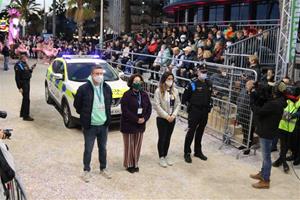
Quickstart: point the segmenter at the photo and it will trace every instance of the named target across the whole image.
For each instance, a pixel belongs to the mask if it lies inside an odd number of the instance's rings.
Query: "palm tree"
[[[81,41],[82,39],[84,22],[88,20],[93,19],[95,16],[95,7],[93,6],[96,0],[68,0],[67,3],[68,6],[67,11],[67,16],[71,18],[77,23],[78,35],[78,40]]]
[[[24,22],[22,26],[23,26],[23,37],[25,34],[25,28],[26,24],[29,20],[30,17],[34,15],[40,19],[41,17],[40,13],[41,13],[40,5],[38,2],[37,4],[35,0],[11,0],[11,2],[9,6],[10,8],[14,8],[18,9],[21,14],[21,21],[23,21]]]

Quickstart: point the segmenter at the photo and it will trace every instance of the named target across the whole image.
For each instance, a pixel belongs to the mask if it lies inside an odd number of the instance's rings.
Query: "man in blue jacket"
[[[104,69],[100,66],[95,66],[92,70],[91,74],[88,79],[88,82],[81,86],[79,88],[75,97],[74,104],[77,113],[80,114],[80,121],[83,128],[84,137],[85,143],[83,159],[84,167],[83,181],[88,182],[91,177],[90,172],[91,168],[90,167],[92,152],[95,140],[97,138],[98,149],[100,166],[100,172],[105,178],[110,179],[111,177],[110,173],[107,170],[106,150],[108,127],[110,123],[111,119],[111,114],[112,92],[110,86],[104,82]]]

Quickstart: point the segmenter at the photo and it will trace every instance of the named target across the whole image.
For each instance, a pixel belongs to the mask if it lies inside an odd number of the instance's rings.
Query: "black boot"
[[[278,167],[282,165],[282,161],[281,158],[279,158],[271,165],[274,167]]]
[[[206,161],[208,159],[202,152],[202,151],[199,152],[194,154],[194,156],[200,158],[202,160]]]
[[[290,169],[289,170],[289,165],[285,162],[283,162],[283,169],[285,173],[288,173]]]
[[[286,161],[293,161],[294,160],[294,156],[292,154],[290,157],[289,155],[286,159]]]
[[[190,154],[185,154],[184,156],[185,162],[190,163],[192,163],[192,160]]]
[[[295,164],[295,166],[300,164],[300,157],[299,159],[295,159],[293,163],[294,166]]]

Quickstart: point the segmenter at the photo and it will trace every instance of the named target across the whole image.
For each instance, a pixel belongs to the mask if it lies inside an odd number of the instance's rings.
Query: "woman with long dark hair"
[[[177,115],[181,105],[178,91],[174,85],[174,76],[171,72],[167,72],[162,75],[158,88],[156,89],[154,97],[155,109],[158,115],[157,119],[158,137],[159,135],[158,142],[158,152],[160,160],[159,161],[160,166],[165,168],[174,164],[167,158],[169,146],[170,144],[171,136],[173,132]]]

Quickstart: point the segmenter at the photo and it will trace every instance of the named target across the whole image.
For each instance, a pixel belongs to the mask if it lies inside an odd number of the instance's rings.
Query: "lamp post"
[[[56,35],[56,0],[53,0],[53,9],[52,24],[52,32],[54,38]]]
[[[101,50],[103,47],[103,25],[104,21],[103,19],[104,13],[103,15],[104,5],[103,6],[104,2],[103,1],[105,0],[101,0],[100,7],[100,31],[99,46]]]
[[[45,4],[45,0],[44,1],[44,15],[43,24],[44,22],[43,27],[43,31],[42,31],[44,34],[47,33],[46,25],[47,21],[47,16],[45,6],[46,8]]]

